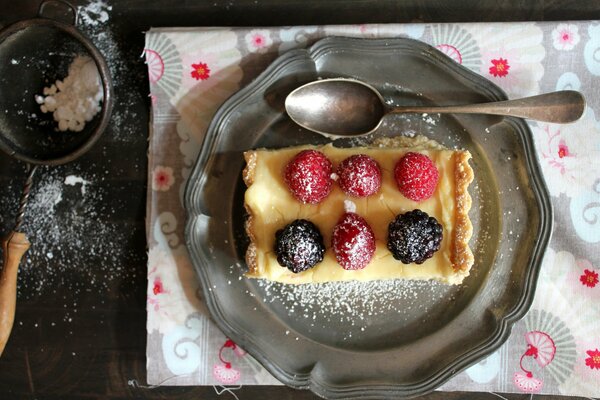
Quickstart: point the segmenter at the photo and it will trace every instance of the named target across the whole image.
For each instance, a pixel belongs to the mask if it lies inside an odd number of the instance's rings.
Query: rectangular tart
[[[337,281],[358,280],[404,279],[435,280],[451,284],[461,283],[468,274],[473,263],[473,255],[468,243],[472,233],[472,225],[468,213],[472,204],[468,188],[473,179],[473,171],[468,161],[472,157],[468,151],[447,149],[421,136],[414,138],[402,137],[382,140],[368,147],[337,148],[330,144],[322,146],[300,146],[274,150],[259,149],[245,152],[246,167],[242,175],[247,187],[244,204],[248,214],[246,229],[250,242],[246,255],[248,268],[247,277],[264,279],[290,284],[317,283]],[[324,153],[336,167],[343,159],[355,154],[367,154],[378,162],[383,172],[380,192],[365,198],[348,197],[335,183],[330,194],[319,204],[303,204],[291,195],[283,178],[283,172],[287,163],[299,152],[306,149],[315,149]],[[443,228],[443,237],[440,249],[429,259],[422,264],[404,264],[393,258],[386,245],[388,225],[397,215],[417,208],[436,218]],[[299,273],[294,273],[279,264],[274,251],[275,232],[296,219],[308,219],[320,229],[326,248],[323,261],[310,269]],[[376,248],[374,256],[370,263],[362,270],[344,270],[337,262],[331,246],[332,230],[349,205],[370,224],[375,236]],[[421,202],[415,202],[404,197],[398,190],[393,174],[395,163],[408,151],[423,153],[434,162],[439,172],[438,185],[432,197]]]

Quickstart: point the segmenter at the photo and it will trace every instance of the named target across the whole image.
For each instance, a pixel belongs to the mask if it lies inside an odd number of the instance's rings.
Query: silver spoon
[[[330,137],[358,136],[369,134],[378,128],[384,116],[389,113],[473,113],[512,116],[554,123],[568,123],[578,120],[583,114],[585,107],[585,100],[581,93],[569,90],[553,92],[525,98],[505,101],[476,104],[451,106],[410,106],[388,107],[380,93],[370,85],[355,79],[337,78],[313,81],[294,90],[287,97],[285,103],[286,111],[293,121],[305,128]]]

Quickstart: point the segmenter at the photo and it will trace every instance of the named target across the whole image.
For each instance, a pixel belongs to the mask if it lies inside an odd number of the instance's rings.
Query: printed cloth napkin
[[[600,23],[596,21],[543,23],[408,24],[261,28],[190,28],[152,29],[146,34],[145,57],[148,67],[152,105],[147,207],[148,236],[147,349],[148,383],[159,385],[221,385],[280,384],[267,371],[215,327],[202,300],[199,284],[185,247],[183,234],[186,218],[182,197],[188,176],[199,152],[208,125],[219,106],[231,95],[251,81],[281,54],[291,49],[305,47],[326,36],[381,37],[411,37],[434,46],[459,63],[499,85],[512,98],[565,89],[580,90],[587,99],[586,113],[580,121],[568,126],[529,122],[555,211],[553,237],[544,259],[534,303],[526,317],[515,325],[510,339],[497,351],[484,360],[454,377],[440,389],[446,390],[543,393],[600,397],[600,125]]]

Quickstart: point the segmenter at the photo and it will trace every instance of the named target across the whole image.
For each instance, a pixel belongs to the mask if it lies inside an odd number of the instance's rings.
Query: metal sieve
[[[0,356],[4,348],[13,325],[16,300],[16,281],[19,262],[31,244],[20,230],[34,175],[37,165],[59,165],[75,160],[90,149],[107,127],[112,109],[112,82],[106,61],[92,42],[76,29],[77,11],[74,6],[63,0],[44,0],[40,4],[36,18],[20,21],[0,30],[0,148],[9,155],[27,163],[28,174],[21,199],[14,229],[3,239],[4,261],[0,277]],[[67,76],[70,64],[76,55],[87,55],[95,62],[102,82],[103,98],[101,111],[79,132],[59,132],[51,113],[44,114],[35,100],[35,95],[42,94],[43,88]],[[51,8],[70,15],[68,23],[50,17]]]

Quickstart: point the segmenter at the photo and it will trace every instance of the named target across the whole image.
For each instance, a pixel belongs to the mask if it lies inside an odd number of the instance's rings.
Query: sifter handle
[[[23,256],[30,246],[30,243],[24,233],[12,231],[2,242],[4,256],[3,268],[0,272],[0,357],[8,340],[12,329],[14,320],[16,303],[16,287],[18,267]]]

